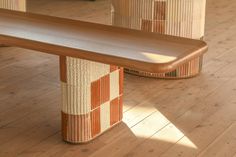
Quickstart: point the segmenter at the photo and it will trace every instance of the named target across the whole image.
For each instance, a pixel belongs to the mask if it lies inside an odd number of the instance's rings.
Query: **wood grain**
[[[0,30],[0,43],[35,50],[52,54],[75,57],[103,63],[115,65],[128,68],[150,72],[167,72],[188,61],[195,57],[200,56],[207,51],[207,46],[205,42],[201,41],[165,35],[156,34],[134,30],[103,25],[60,18],[20,12],[0,9],[0,19],[1,23]]]

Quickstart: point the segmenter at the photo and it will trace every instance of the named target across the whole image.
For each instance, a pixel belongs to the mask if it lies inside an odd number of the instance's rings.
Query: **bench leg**
[[[205,19],[205,12],[206,0],[146,0],[112,0],[112,21],[113,25],[146,31],[183,37],[197,39],[202,39],[204,35]],[[164,73],[151,73],[126,69],[124,71],[132,74],[150,77],[161,78],[175,79],[182,78],[187,78],[192,77],[197,75],[201,72],[202,64],[202,60],[203,56],[198,56],[178,67],[174,70],[170,72]]]
[[[118,68],[118,67],[90,61],[68,57],[60,56],[60,72],[62,95],[62,104],[61,108],[62,110],[61,114],[62,118],[62,135],[64,140],[71,143],[84,143],[90,141],[95,138],[121,121],[123,112],[122,113],[123,80],[123,68]]]

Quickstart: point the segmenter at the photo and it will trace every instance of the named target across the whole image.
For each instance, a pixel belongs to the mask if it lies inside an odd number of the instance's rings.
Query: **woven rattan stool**
[[[203,39],[204,34],[205,18],[205,10],[206,0],[112,0],[112,21],[113,25],[123,27],[151,32],[157,32],[155,33],[165,34],[195,39]],[[125,69],[125,72],[138,75],[150,77],[175,79],[180,78],[187,78],[195,76],[199,74],[202,68],[202,64],[203,56],[198,56],[190,60],[186,60],[186,62],[174,70],[167,73],[150,73],[142,71],[138,71],[129,69]]]

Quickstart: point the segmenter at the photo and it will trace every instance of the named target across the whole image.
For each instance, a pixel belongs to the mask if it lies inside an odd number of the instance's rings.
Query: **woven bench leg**
[[[205,18],[205,14],[206,0],[146,0],[111,0],[112,4],[112,25],[123,27],[162,34],[164,34],[182,37],[196,39],[202,39],[204,36]],[[185,62],[185,64],[181,65],[174,70],[170,72],[164,73],[151,73],[140,71],[136,71],[129,69],[125,69],[125,72],[141,76],[172,79],[187,78],[192,77],[197,75],[201,72],[202,64],[202,60],[203,56],[197,56],[197,57]]]
[[[90,141],[95,138],[121,121],[123,112],[122,113],[123,80],[123,68],[118,68],[117,66],[113,66],[100,63],[93,62],[81,59],[76,59],[70,57],[60,56],[60,72],[62,95],[62,107],[61,105],[62,113],[62,135],[64,140],[71,143],[84,143]]]

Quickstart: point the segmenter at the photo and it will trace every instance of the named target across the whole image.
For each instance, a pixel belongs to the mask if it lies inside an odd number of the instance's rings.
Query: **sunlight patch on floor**
[[[197,149],[197,146],[179,129],[160,112],[153,106],[145,107],[147,106],[135,106],[135,107],[128,111],[124,113],[124,115],[123,122],[127,124],[127,125],[135,136],[139,138],[142,138],[154,140],[161,142],[176,143],[183,146],[195,149]],[[135,125],[131,125],[129,124],[134,124],[135,121],[136,123]]]

